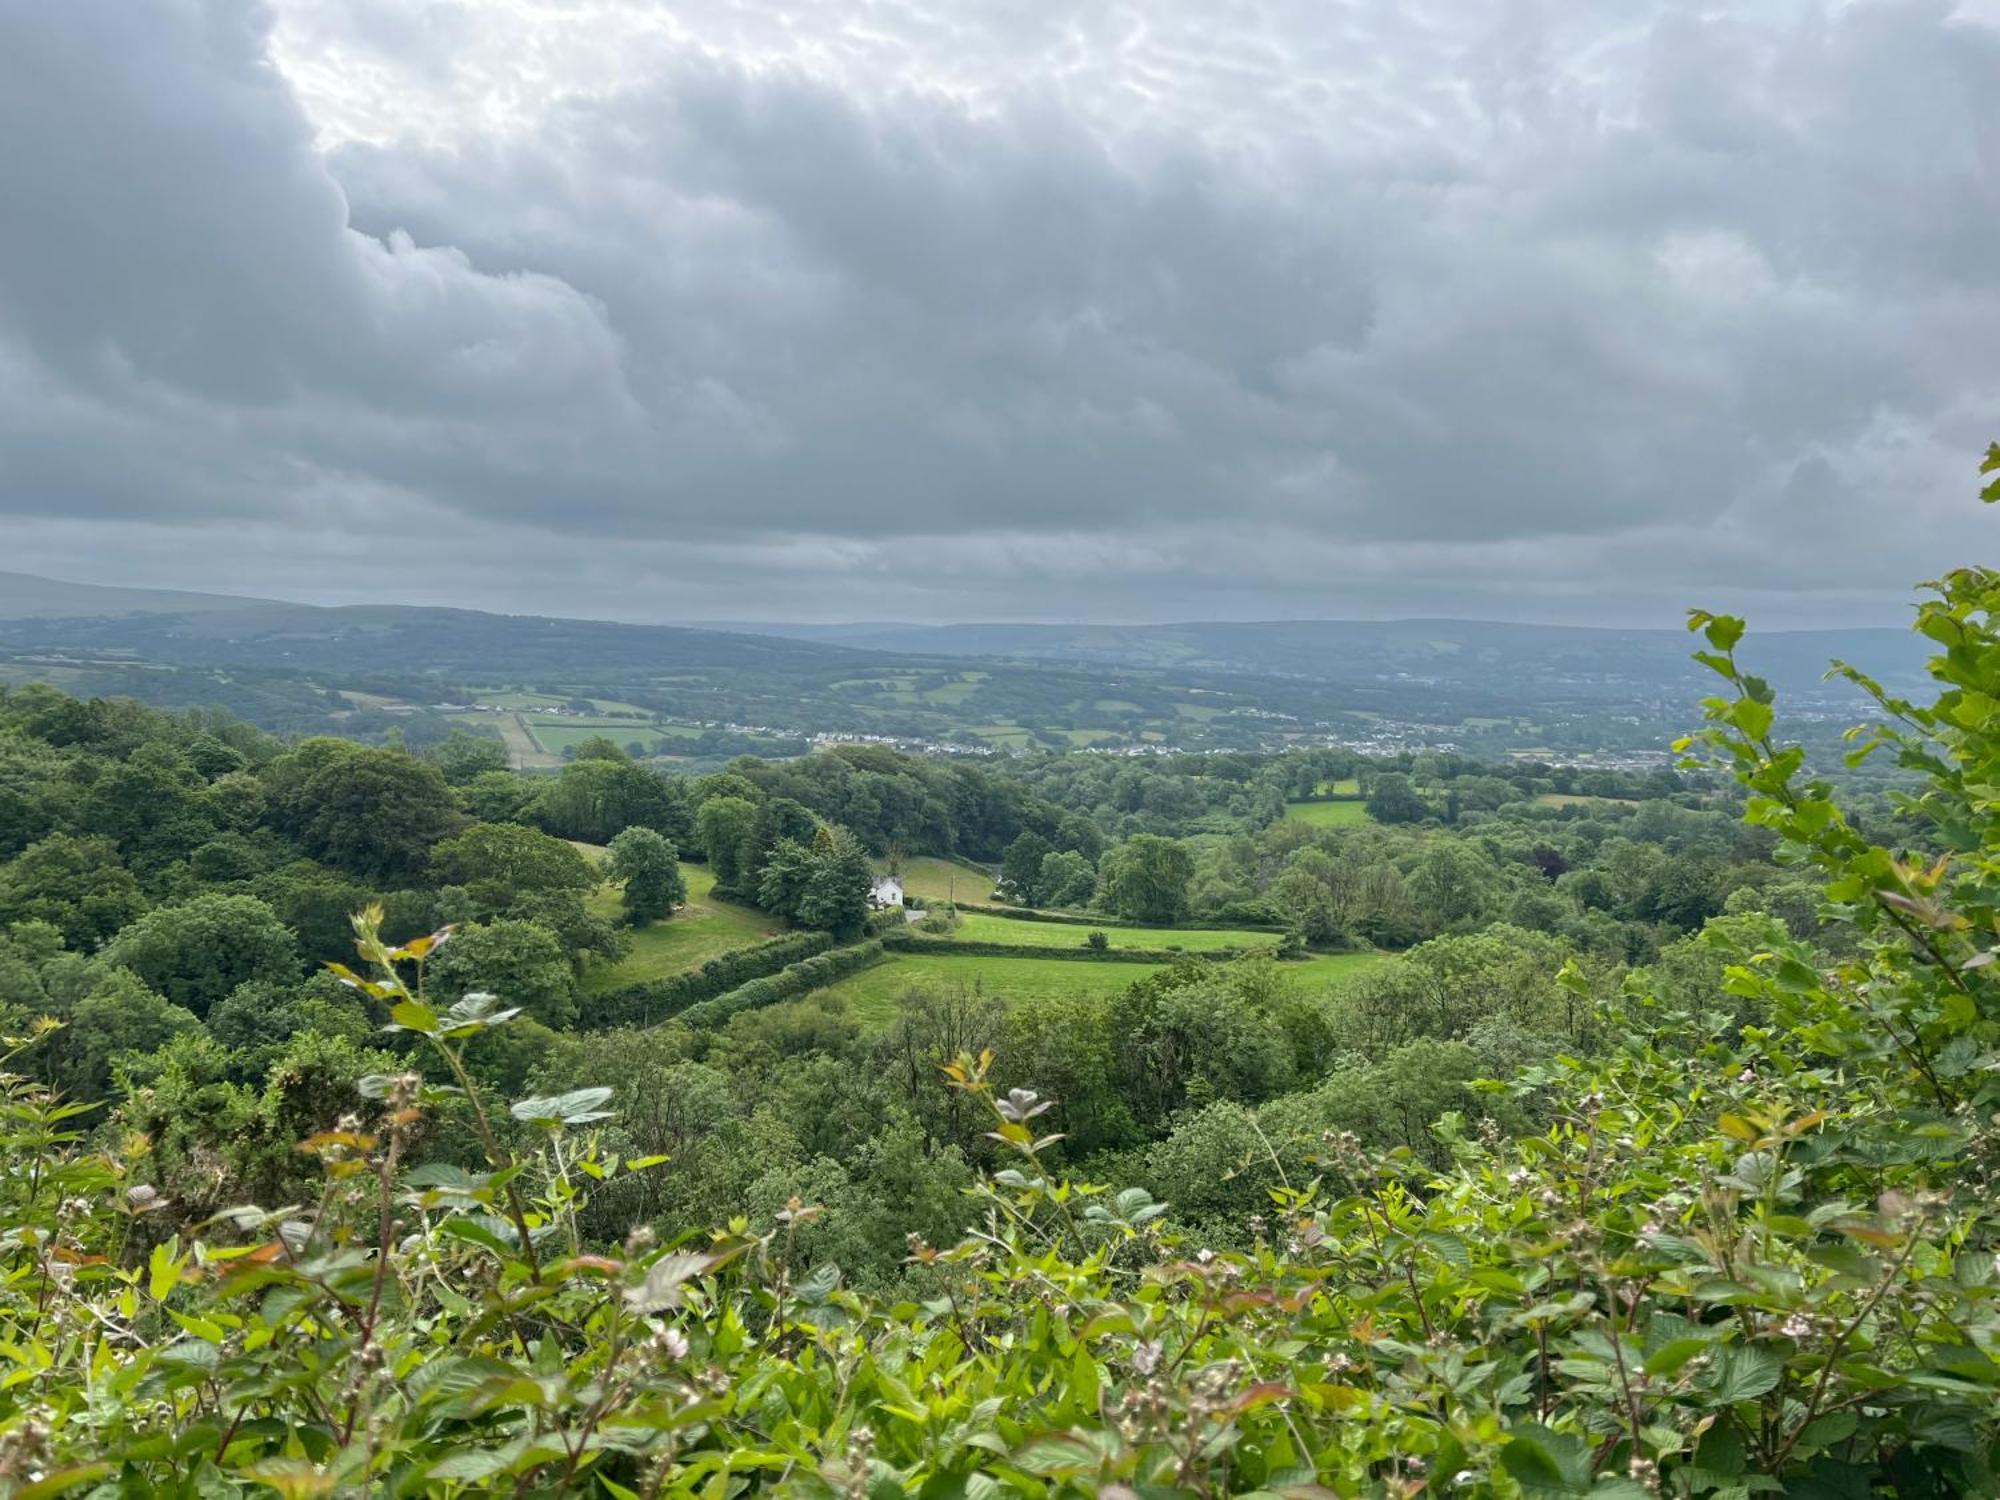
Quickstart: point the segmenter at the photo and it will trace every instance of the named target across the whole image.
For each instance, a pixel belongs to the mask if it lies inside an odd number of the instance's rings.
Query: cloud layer
[[[766,7],[704,0],[67,0],[0,18],[0,510],[9,566],[94,579],[346,599],[396,598],[623,617],[1185,618],[1452,613],[1665,624],[1684,602],[1744,603],[1774,622],[1892,618],[1910,580],[1988,550],[1970,465],[2000,420],[2000,26],[1990,8],[1926,0],[1490,6],[1214,0],[1049,7],[830,0]]]

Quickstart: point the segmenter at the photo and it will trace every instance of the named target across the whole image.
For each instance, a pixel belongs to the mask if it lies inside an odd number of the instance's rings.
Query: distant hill
[[[1694,643],[1684,631],[1529,625],[1482,621],[1418,619],[1395,621],[1188,622],[1156,625],[912,624],[797,625],[732,622],[726,627],[860,649],[963,658],[1013,659],[1186,672],[1253,674],[1339,684],[1376,684],[1393,681],[1516,692],[1524,698],[1680,694],[1704,674],[1688,660]],[[1749,665],[1789,692],[1815,692],[1830,660],[1847,660],[1893,682],[1910,682],[1922,671],[1923,643],[1908,631],[1893,629],[1757,631],[1753,622],[1741,654]]]
[[[87,618],[120,618],[146,614],[188,614],[269,606],[272,601],[244,597],[185,591],[130,588],[70,582],[27,574],[0,571],[0,620]]]

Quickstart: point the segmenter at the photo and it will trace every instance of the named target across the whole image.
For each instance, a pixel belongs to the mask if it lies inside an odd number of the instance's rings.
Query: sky
[[[2000,1],[1292,0],[65,0],[0,12],[0,567],[80,580],[347,602],[416,602],[627,619],[1155,620],[1435,616],[1664,625],[1692,604],[1744,609],[1767,626],[1900,622],[1914,581],[1993,554],[1994,516],[1976,502],[1978,456],[2000,433]]]

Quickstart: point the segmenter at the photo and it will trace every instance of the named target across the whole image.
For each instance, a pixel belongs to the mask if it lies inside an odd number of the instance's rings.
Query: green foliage
[[[370,747],[333,739],[311,739],[273,761],[263,771],[272,824],[315,859],[365,878],[395,883],[413,878],[423,870],[433,845],[452,831],[459,819],[450,791],[437,768],[399,749]]]
[[[580,756],[543,788],[533,812],[543,830],[563,838],[604,845],[628,827],[649,828],[679,846],[688,844],[695,835],[689,799],[681,783],[631,761],[611,745],[612,756]]]
[[[523,920],[503,918],[483,923],[468,923],[451,934],[430,965],[430,985],[456,1001],[468,995],[504,993],[509,1001],[551,1028],[570,1025],[577,1016],[577,986],[574,971],[564,950],[549,929]]]
[[[1407,925],[1426,941],[1333,992],[1301,991],[1273,959],[1176,966],[1110,998],[1010,1007],[973,988],[910,993],[887,1034],[870,1040],[824,985],[881,955],[878,942],[827,950],[643,1032],[551,1033],[571,957],[549,929],[509,917],[391,944],[378,908],[357,922],[361,966],[338,973],[387,1034],[370,1053],[337,1009],[254,1024],[304,1000],[275,975],[230,992],[198,1029],[108,960],[62,946],[73,894],[0,944],[0,1004],[55,1016],[8,1065],[112,1075],[118,1118],[98,1134],[41,1081],[0,1073],[0,1182],[0,1488],[21,1495],[371,1494],[973,1496],[1735,1497],[1985,1496],[2000,1493],[2000,1070],[2000,573],[1950,574],[1917,622],[1937,648],[1929,702],[1874,690],[1882,721],[1855,735],[1853,756],[1893,758],[1904,778],[1892,808],[1859,813],[1777,728],[1771,690],[1739,665],[1740,621],[1696,614],[1721,691],[1684,749],[1741,785],[1745,831],[1725,834],[1717,807],[1654,802],[1607,819],[1565,803],[1502,817],[1498,790],[1411,767],[1462,825],[1314,830],[1278,821],[1291,774],[1272,778],[1236,832],[1184,844],[1140,831],[1105,857],[1111,906],[1243,902],[1275,886],[1293,915],[1321,903],[1343,933]],[[745,870],[797,858],[806,880],[859,854],[783,808],[736,830]],[[132,717],[37,697],[26,714],[56,748],[133,746]],[[1771,889],[1767,850],[1817,887],[1826,940],[1727,893]],[[70,831],[61,801],[33,797],[4,890],[20,900],[20,858]],[[1116,768],[1079,770],[1133,817],[1183,800]],[[282,857],[355,858],[279,812]],[[322,769],[316,751],[271,779],[274,810]],[[1536,928],[1472,927],[1514,909],[1542,912]],[[262,1082],[244,1072],[249,1048],[277,1048]],[[821,774],[767,770],[764,794]]]
[[[1099,897],[1105,908],[1131,921],[1169,925],[1187,915],[1189,887],[1193,876],[1193,863],[1184,846],[1177,841],[1150,834],[1139,834],[1104,854],[1099,873]]]
[[[292,934],[269,905],[251,896],[205,893],[180,904],[154,909],[127,926],[106,950],[107,959],[137,975],[151,989],[200,1016],[243,983],[296,980],[300,964]]]
[[[99,836],[78,837],[58,833],[29,845],[0,872],[0,917],[10,922],[46,922],[57,928],[72,947],[88,949],[113,935],[142,911],[145,901],[135,878],[119,862],[115,844]]]
[[[434,847],[430,859],[431,875],[438,885],[463,887],[476,911],[485,916],[504,911],[525,895],[562,891],[584,892],[599,883],[596,871],[570,843],[537,830],[510,823],[476,823]]]
[[[673,909],[686,901],[688,892],[674,845],[653,829],[634,826],[621,831],[610,843],[607,870],[611,877],[622,882],[621,904],[628,925],[642,927],[671,915]]]
[[[1000,885],[1016,900],[1027,906],[1043,905],[1046,900],[1043,877],[1044,861],[1055,851],[1049,841],[1034,830],[1026,830],[1008,846],[1002,862]]]
[[[1408,776],[1399,772],[1390,771],[1377,774],[1370,780],[1364,804],[1369,817],[1382,824],[1403,824],[1420,822],[1431,815],[1431,809],[1414,789]]]

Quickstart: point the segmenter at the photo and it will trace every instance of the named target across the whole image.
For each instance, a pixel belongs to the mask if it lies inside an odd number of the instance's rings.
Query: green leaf
[[[1765,1395],[1776,1387],[1782,1374],[1783,1360],[1775,1351],[1758,1346],[1726,1345],[1717,1352],[1713,1379],[1708,1388],[1720,1403],[1733,1404]]]
[[[429,1006],[414,1000],[405,1000],[391,1007],[390,1015],[393,1025],[388,1029],[413,1031],[428,1035],[437,1032],[438,1015]]]
[[[548,1127],[559,1127],[585,1123],[610,1117],[610,1112],[600,1108],[612,1098],[613,1090],[606,1085],[575,1090],[558,1096],[536,1096],[517,1101],[510,1106],[510,1113],[515,1119]]]

